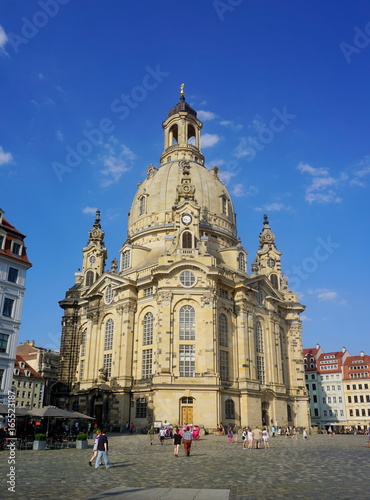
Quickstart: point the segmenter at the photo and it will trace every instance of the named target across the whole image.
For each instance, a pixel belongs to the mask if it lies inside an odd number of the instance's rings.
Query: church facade
[[[175,424],[195,423],[210,429],[222,422],[226,425],[268,425],[274,419],[281,425],[309,426],[309,409],[304,377],[300,315],[304,308],[290,289],[281,269],[281,253],[276,249],[275,238],[265,215],[255,260],[247,273],[247,253],[238,237],[233,203],[226,187],[219,179],[219,168],[206,169],[200,147],[202,124],[181,93],[179,103],[169,111],[167,119],[163,122],[164,148],[158,168],[151,164],[134,197],[128,217],[128,237],[120,251],[120,261],[113,260],[109,270],[105,266],[107,255],[99,211],[83,252],[82,271],[76,274],[75,281],[60,304],[63,310],[60,371],[56,403],[86,413],[115,428],[121,428],[127,420],[142,428],[157,421]]]

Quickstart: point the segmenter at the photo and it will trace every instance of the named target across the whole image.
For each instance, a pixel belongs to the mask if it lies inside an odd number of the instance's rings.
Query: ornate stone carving
[[[165,304],[167,305],[171,302],[172,298],[172,292],[168,291],[158,291],[156,295],[156,297],[157,303],[165,305]]]

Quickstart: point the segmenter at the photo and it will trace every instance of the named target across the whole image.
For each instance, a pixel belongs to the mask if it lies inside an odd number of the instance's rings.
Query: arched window
[[[179,316],[180,316],[180,340],[195,340],[195,311],[192,306],[186,305],[181,308]]]
[[[153,313],[149,312],[145,314],[143,321],[143,345],[151,345],[153,342],[153,328],[154,318]]]
[[[194,126],[191,124],[189,124],[188,127],[188,132],[187,143],[189,144],[193,144],[194,146],[195,142],[196,134]]]
[[[145,398],[138,398],[136,401],[136,418],[146,418],[147,414],[147,402]]]
[[[87,329],[84,329],[82,333],[81,346],[81,357],[85,356],[86,352],[86,348],[87,334]]]
[[[184,231],[182,235],[182,247],[185,248],[189,249],[193,248],[193,241],[192,235],[190,231]]]
[[[229,399],[228,398],[225,402],[225,415],[226,419],[234,419],[235,417],[235,404],[233,400]]]
[[[114,326],[114,322],[112,319],[108,319],[105,326],[105,333],[104,350],[111,350],[113,346],[113,338]]]
[[[257,321],[255,324],[255,341],[256,351],[260,353],[264,353],[263,336],[262,326],[260,322],[260,321]]]
[[[85,281],[86,286],[92,286],[94,282],[94,272],[90,270],[88,272],[87,270]]]
[[[121,259],[122,264],[121,267],[122,269],[126,269],[130,267],[130,260],[131,254],[129,249],[125,251],[124,251],[122,255],[122,261]]]
[[[270,274],[270,280],[274,288],[279,289],[279,279],[277,275],[278,274],[272,273],[274,274]]]
[[[145,213],[146,211],[146,198],[145,196],[141,196],[139,200],[139,215],[141,215]]]
[[[244,253],[240,252],[238,255],[238,269],[241,271],[245,272],[246,268],[246,262]]]
[[[178,126],[179,125],[175,124],[170,128],[170,137],[169,146],[173,145],[178,143]]]
[[[291,407],[288,403],[287,408],[287,418],[288,422],[291,422],[292,420],[292,412]]]
[[[219,345],[221,346],[228,347],[228,323],[226,315],[222,312],[219,316],[218,331],[219,329]]]
[[[228,381],[229,379],[229,353],[226,351],[220,350],[219,357],[220,361],[220,365],[219,369],[220,375],[221,380]]]

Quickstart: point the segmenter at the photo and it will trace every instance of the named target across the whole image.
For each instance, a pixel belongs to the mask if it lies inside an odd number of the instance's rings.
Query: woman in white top
[[[268,440],[269,436],[266,427],[264,427],[262,433],[262,438],[264,446],[265,449],[270,447],[269,444]]]

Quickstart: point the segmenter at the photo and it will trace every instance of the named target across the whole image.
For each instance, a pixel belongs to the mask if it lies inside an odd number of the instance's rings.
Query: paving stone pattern
[[[367,437],[359,435],[336,436],[332,439],[325,435],[313,435],[306,441],[282,437],[270,438],[271,449],[243,450],[241,442],[229,444],[226,437],[207,436],[195,442],[190,457],[185,456],[182,448],[178,458],[174,457],[172,440],[167,439],[162,447],[157,438],[151,447],[147,435],[108,435],[110,451],[111,468],[106,470],[104,466],[97,470],[87,464],[92,452],[92,439],[88,450],[67,449],[38,451],[28,450],[16,450],[16,493],[9,492],[6,475],[9,471],[8,459],[9,453],[6,449],[0,452],[0,499],[12,498],[17,500],[60,499],[85,500],[97,494],[117,487],[154,488],[230,489],[229,500],[256,499],[314,499],[318,500],[351,499],[370,499],[370,449],[367,445]]]

